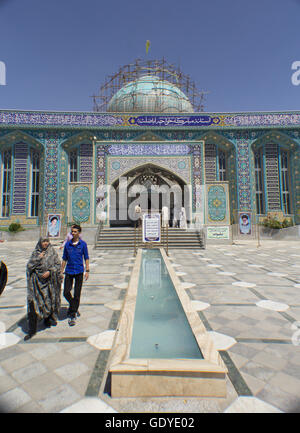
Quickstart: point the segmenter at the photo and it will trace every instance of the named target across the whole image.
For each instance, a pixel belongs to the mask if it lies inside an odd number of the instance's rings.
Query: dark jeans
[[[72,274],[65,274],[64,285],[64,295],[65,299],[69,302],[69,313],[71,317],[75,317],[76,313],[78,310],[80,302],[81,291],[82,287],[83,277],[83,273],[79,273],[81,274],[70,275]],[[74,298],[71,294],[71,293],[73,286],[73,281],[75,278],[74,293]]]

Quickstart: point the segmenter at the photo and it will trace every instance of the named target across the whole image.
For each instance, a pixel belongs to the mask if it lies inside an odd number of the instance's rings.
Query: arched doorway
[[[146,164],[133,169],[116,180],[112,186],[110,193],[109,208],[109,220],[110,226],[120,227],[133,226],[136,218],[134,210],[136,205],[139,204],[143,213],[157,212],[161,213],[163,206],[167,206],[169,210],[169,226],[173,225],[174,218],[178,218],[178,213],[183,205],[186,209],[187,215],[190,205],[190,197],[185,188],[186,184],[179,176],[163,168],[150,164]]]

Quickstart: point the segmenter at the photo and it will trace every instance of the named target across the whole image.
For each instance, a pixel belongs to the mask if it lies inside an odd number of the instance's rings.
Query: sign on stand
[[[229,239],[229,227],[227,226],[208,226],[207,229],[207,239]]]
[[[144,243],[151,242],[161,242],[161,217],[159,213],[155,213],[153,214],[144,214],[143,217],[143,241]]]

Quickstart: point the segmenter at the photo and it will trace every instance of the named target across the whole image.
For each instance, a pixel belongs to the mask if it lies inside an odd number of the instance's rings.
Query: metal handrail
[[[94,249],[96,249],[98,239],[101,232],[103,228],[104,224],[105,223],[101,220],[100,220],[98,225],[95,237],[95,242]]]
[[[139,219],[138,222],[138,223],[134,225],[134,256],[136,256],[138,248],[141,247],[142,241],[142,224]]]
[[[200,246],[202,243],[202,246],[205,250],[206,246],[206,237],[205,232],[204,225],[200,224],[199,222],[195,222],[195,229],[199,242]]]

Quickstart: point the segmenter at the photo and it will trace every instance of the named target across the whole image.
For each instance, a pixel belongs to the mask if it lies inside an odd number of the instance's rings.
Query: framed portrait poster
[[[59,238],[61,234],[61,229],[62,215],[60,214],[53,213],[47,215],[47,224],[46,237],[53,238]]]
[[[252,233],[252,219],[251,212],[239,212],[238,217],[238,225],[239,235],[251,235]]]

